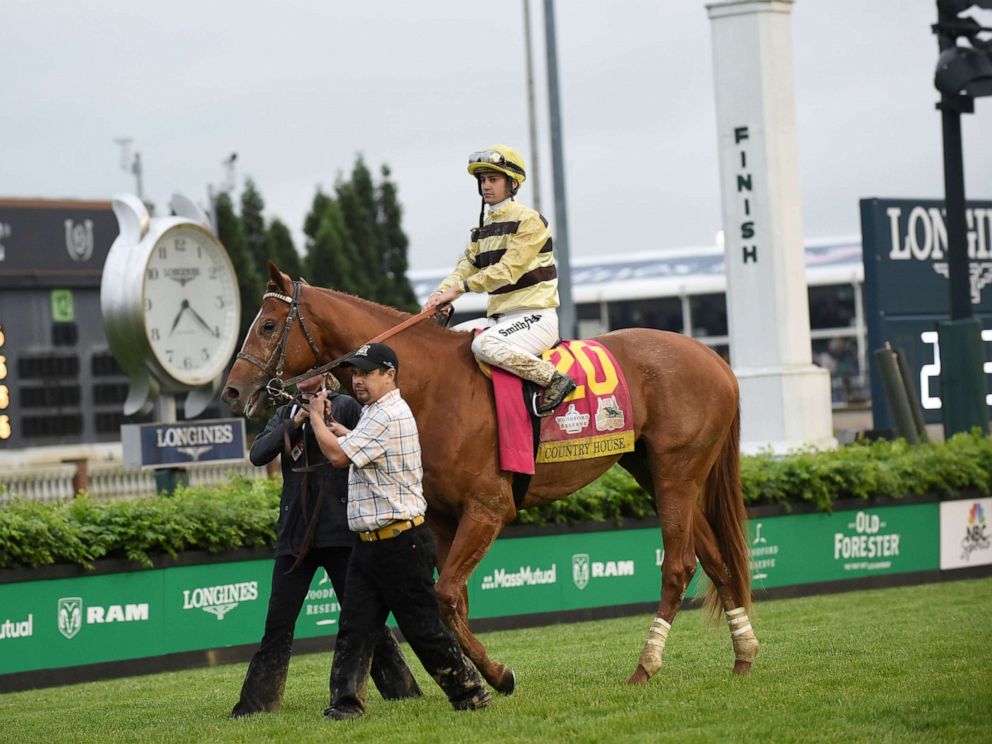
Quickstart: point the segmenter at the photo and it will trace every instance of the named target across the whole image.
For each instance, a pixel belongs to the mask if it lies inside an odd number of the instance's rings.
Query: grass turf
[[[226,718],[238,694],[246,663],[0,695],[0,742],[324,742],[329,741],[386,742],[676,741],[875,742],[933,741],[986,742],[992,739],[992,675],[987,642],[992,625],[992,582],[992,578],[759,603],[751,615],[762,649],[750,675],[731,677],[732,653],[726,626],[705,627],[699,610],[680,613],[670,635],[663,669],[643,688],[626,686],[652,618],[645,616],[481,634],[491,654],[515,668],[518,689],[511,697],[499,697],[484,711],[455,714],[405,644],[404,648],[426,696],[419,700],[386,703],[372,690],[366,716],[354,722],[325,722],[321,715],[327,701],[328,653],[293,658],[282,712],[233,721]]]

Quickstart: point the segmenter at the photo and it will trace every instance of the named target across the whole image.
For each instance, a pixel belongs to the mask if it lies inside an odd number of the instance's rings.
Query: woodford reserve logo
[[[258,586],[257,581],[244,582],[196,588],[182,591],[183,597],[183,610],[200,609],[216,616],[218,621],[223,620],[226,614],[237,607],[242,601],[255,601],[258,597]]]

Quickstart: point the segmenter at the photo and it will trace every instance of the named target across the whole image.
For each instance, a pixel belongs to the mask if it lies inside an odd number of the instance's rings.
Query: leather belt
[[[425,517],[421,515],[409,520],[398,521],[377,529],[365,532],[359,532],[358,535],[361,540],[365,542],[371,542],[384,540],[393,538],[406,531],[425,522]]]

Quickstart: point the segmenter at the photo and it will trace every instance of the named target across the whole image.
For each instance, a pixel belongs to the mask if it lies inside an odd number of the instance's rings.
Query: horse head
[[[270,261],[269,266],[270,273],[259,311],[248,331],[244,342],[225,384],[221,399],[237,414],[244,413],[247,417],[259,416],[264,413],[269,395],[268,388],[281,389],[282,380],[319,364],[320,352],[310,328],[300,311],[300,297],[304,283],[293,281]]]

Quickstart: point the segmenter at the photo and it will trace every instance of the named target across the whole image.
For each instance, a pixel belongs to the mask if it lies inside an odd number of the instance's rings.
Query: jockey
[[[494,145],[469,157],[468,173],[476,178],[482,201],[478,227],[472,229],[470,243],[452,273],[442,281],[424,305],[425,310],[452,302],[465,292],[487,292],[489,296],[486,320],[460,324],[459,329],[486,328],[472,342],[472,351],[478,359],[542,386],[544,390],[537,403],[536,412],[540,415],[550,414],[575,387],[574,381],[538,356],[559,341],[559,329],[556,309],[559,305],[557,273],[547,222],[539,213],[515,201],[516,192],[526,179],[524,162],[518,151],[505,145]]]

